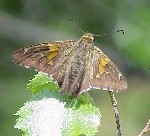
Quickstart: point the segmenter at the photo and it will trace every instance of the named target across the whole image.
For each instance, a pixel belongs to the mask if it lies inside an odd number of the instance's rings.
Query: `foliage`
[[[59,92],[59,90],[57,86],[48,76],[43,73],[40,72],[32,79],[28,85],[28,90],[31,90],[33,94],[34,94],[32,99],[24,104],[24,106],[20,108],[20,110],[14,115],[18,115],[19,117],[15,126],[15,128],[21,129],[23,133],[24,136],[36,136],[34,135],[47,136],[53,134],[53,136],[77,136],[81,134],[86,134],[84,135],[90,136],[94,135],[97,131],[97,129],[100,124],[100,114],[99,110],[90,103],[90,99],[86,99],[88,94],[84,94],[84,95],[81,100],[81,97],[73,100],[70,96],[62,96]]]

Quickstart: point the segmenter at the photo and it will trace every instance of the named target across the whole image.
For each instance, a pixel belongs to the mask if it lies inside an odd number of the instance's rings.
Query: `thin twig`
[[[111,91],[109,91],[109,96],[110,94],[111,101],[115,115],[117,128],[118,130],[118,136],[122,136],[122,133],[120,125],[119,114],[117,107],[117,101],[115,97],[113,92]]]
[[[138,136],[143,136],[145,133],[150,132],[150,118],[149,121],[147,123]]]

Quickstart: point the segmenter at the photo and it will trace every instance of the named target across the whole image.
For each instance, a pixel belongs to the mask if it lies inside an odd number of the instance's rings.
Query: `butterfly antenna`
[[[76,22],[72,19],[70,19],[70,23],[71,21],[74,25],[75,26],[83,33],[85,33],[81,28],[81,26],[80,28],[78,24],[76,24]]]
[[[118,30],[113,33],[115,33],[122,32],[123,35],[125,33],[123,29],[118,29]],[[107,33],[106,34],[96,35],[93,36],[100,36],[111,35],[112,33]]]
[[[124,35],[124,30],[122,29],[117,29],[119,30],[115,31],[115,33],[120,32],[122,32]]]

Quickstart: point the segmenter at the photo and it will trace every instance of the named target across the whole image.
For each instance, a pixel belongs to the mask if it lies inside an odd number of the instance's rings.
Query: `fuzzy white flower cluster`
[[[53,98],[43,98],[42,100],[28,102],[19,110],[23,112],[26,110],[27,110],[32,112],[28,115],[26,115],[26,118],[19,123],[18,121],[14,128],[22,129],[23,131],[23,128],[28,130],[29,135],[34,136],[61,136],[63,128],[62,127],[62,126],[66,126],[69,122],[64,121],[65,116],[66,118],[66,113],[68,118],[69,111],[69,110],[64,107],[65,105],[65,103],[59,101]],[[64,123],[68,123],[66,125],[62,124]],[[69,121],[68,119],[66,120]]]

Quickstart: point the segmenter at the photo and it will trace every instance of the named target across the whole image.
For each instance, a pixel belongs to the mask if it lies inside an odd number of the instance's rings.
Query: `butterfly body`
[[[92,88],[107,90],[112,91],[122,91],[127,88],[127,84],[126,80],[119,70],[101,50],[95,46],[93,42],[94,38],[94,35],[90,33],[86,33],[77,41],[70,40],[64,41],[59,41],[39,44],[25,48],[20,49],[13,53],[12,57],[15,62],[21,65],[28,67],[32,67],[49,75],[53,78],[53,80],[57,82],[60,88],[62,93],[71,93],[71,97],[76,97],[84,92],[89,90]]]

